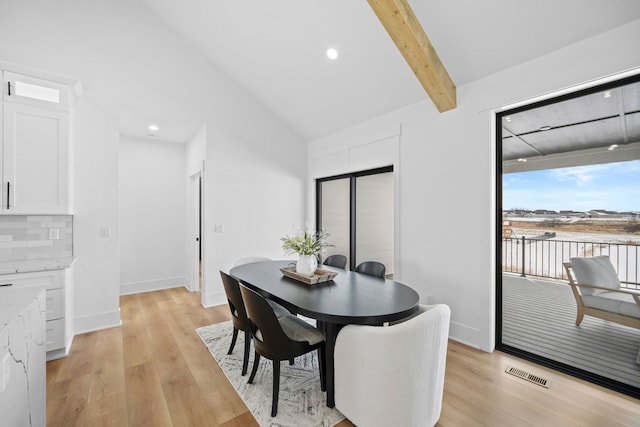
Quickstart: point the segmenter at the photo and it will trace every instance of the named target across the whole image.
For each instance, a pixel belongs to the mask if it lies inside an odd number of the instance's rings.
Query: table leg
[[[336,339],[339,331],[344,325],[318,321],[317,324],[318,328],[324,333],[326,338],[325,357],[325,369],[324,373],[325,377],[325,382],[327,397],[327,406],[331,408],[335,407],[335,393],[334,370],[334,351]]]

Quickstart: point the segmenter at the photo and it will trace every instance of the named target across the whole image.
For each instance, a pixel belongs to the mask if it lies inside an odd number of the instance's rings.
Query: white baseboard
[[[49,351],[46,354],[46,360],[48,361],[55,360],[60,358],[67,357],[70,351],[74,337],[74,335],[66,336],[66,343],[64,347],[60,349]]]
[[[74,335],[112,328],[121,326],[122,322],[121,323],[120,308],[116,311],[102,313],[90,316],[78,317],[74,318]]]
[[[227,300],[225,292],[217,292],[215,293],[209,293],[203,295],[203,307],[207,308],[215,306],[227,304]]]
[[[450,330],[449,337],[453,340],[474,348],[480,349],[480,342],[479,337],[480,331],[475,328],[471,328],[465,325],[459,324],[460,323],[450,322]]]
[[[185,286],[188,280],[184,277],[168,277],[170,278],[165,278],[143,281],[124,283],[120,284],[120,295],[127,295],[139,293],[148,292]]]

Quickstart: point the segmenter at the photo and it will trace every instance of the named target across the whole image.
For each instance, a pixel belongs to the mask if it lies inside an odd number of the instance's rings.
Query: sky
[[[532,210],[543,209],[559,211],[564,210],[585,211],[599,209],[622,212],[640,212],[640,160],[626,162],[601,164],[538,171],[503,174],[503,210],[526,209]]]

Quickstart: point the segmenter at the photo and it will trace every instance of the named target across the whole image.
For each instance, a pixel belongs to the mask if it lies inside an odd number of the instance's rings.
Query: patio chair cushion
[[[613,289],[620,289],[620,281],[616,271],[608,256],[596,256],[592,257],[576,257],[570,259],[571,263],[578,284],[598,286]],[[580,291],[582,295],[597,295],[605,291],[595,289],[581,288]]]
[[[631,317],[640,318],[640,307],[635,302],[633,296],[618,292],[610,292],[604,291],[596,295],[583,295],[582,298],[584,306],[602,310]]]

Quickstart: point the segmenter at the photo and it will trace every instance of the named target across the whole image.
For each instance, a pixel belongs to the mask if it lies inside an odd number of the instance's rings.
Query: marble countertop
[[[50,259],[27,260],[23,261],[12,261],[0,262],[0,275],[33,272],[62,269],[70,267],[74,260],[74,258],[68,257],[70,258]]]
[[[41,292],[45,291],[45,287],[43,286],[29,287],[0,287],[0,331],[4,330]]]

